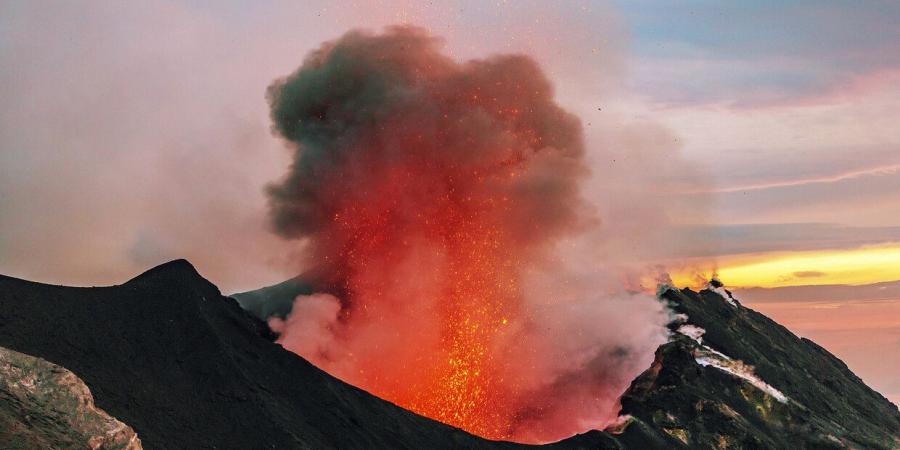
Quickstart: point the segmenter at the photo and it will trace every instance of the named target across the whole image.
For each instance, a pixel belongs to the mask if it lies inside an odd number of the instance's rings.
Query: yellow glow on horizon
[[[882,245],[840,250],[829,250],[767,253],[750,255],[738,255],[718,259],[718,276],[726,285],[736,287],[782,287],[787,286],[836,284],[857,285],[900,280],[900,242]],[[670,273],[675,286],[693,286],[697,284],[697,271],[676,270]]]

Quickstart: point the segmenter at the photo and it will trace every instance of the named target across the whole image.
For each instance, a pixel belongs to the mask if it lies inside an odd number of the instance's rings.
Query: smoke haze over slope
[[[4,72],[3,86],[10,106],[0,118],[4,137],[2,186],[0,252],[4,272],[40,280],[72,284],[109,284],[140,268],[179,256],[188,257],[227,290],[247,289],[295,275],[305,268],[295,255],[305,253],[305,245],[285,245],[264,229],[265,205],[259,187],[278,176],[287,161],[269,134],[262,90],[275,76],[289,72],[311,45],[357,23],[393,23],[397,17],[354,13],[325,24],[300,14],[273,13],[275,25],[248,24],[252,38],[195,8],[165,2],[133,8],[101,3],[45,15],[41,3],[17,5],[18,19],[3,28],[9,35],[2,60],[15,70]],[[559,102],[580,117],[585,140],[572,148],[584,154],[576,172],[594,172],[593,179],[584,179],[580,195],[559,198],[582,198],[596,213],[593,218],[596,232],[573,236],[569,220],[547,221],[555,242],[534,245],[548,252],[529,269],[519,290],[529,293],[525,303],[529,315],[551,316],[543,324],[555,338],[554,348],[578,353],[571,366],[552,360],[542,373],[577,381],[588,364],[598,373],[608,370],[592,357],[601,354],[629,355],[639,371],[650,356],[659,329],[649,324],[645,336],[635,337],[643,350],[618,348],[612,338],[605,346],[586,347],[567,330],[573,319],[593,343],[626,331],[627,322],[608,321],[602,316],[620,314],[641,323],[658,324],[662,319],[656,303],[635,301],[622,287],[637,287],[631,270],[613,266],[673,254],[664,237],[670,204],[660,192],[683,170],[672,134],[647,120],[629,120],[598,100],[618,89],[622,73],[621,37],[613,14],[604,9],[578,13],[583,18],[573,23],[566,12],[534,4],[537,13],[497,12],[502,26],[488,30],[490,39],[475,39],[461,20],[448,34],[452,65],[461,57],[482,57],[498,50],[524,51],[540,62],[555,85]],[[449,17],[435,11],[414,18],[436,28]],[[596,427],[611,413],[605,405],[602,413],[590,414],[580,429]],[[583,206],[542,200],[546,208]],[[117,16],[130,25],[124,29],[105,20]],[[628,364],[619,364],[624,373],[602,375],[610,381],[628,372]],[[611,387],[602,404],[609,405],[617,394]],[[538,27],[531,20],[535,13],[545,19]],[[527,233],[514,238],[529,245]],[[176,30],[151,39],[161,29]],[[494,48],[482,49],[488,41],[496,43]],[[310,34],[297,36],[298,26]],[[566,308],[553,306],[565,298]],[[594,327],[601,320],[609,326]]]
[[[660,2],[547,1],[483,2],[354,1],[351,9],[329,1],[253,2],[162,1],[70,3],[8,0],[0,11],[0,217],[0,273],[54,283],[87,285],[115,283],[147,267],[178,257],[188,258],[227,293],[253,289],[297,275],[299,246],[288,245],[266,229],[266,198],[260,187],[284,174],[290,156],[271,132],[264,90],[275,78],[292,72],[310,50],[348,29],[414,22],[447,39],[444,51],[457,62],[499,53],[525,53],[538,62],[554,85],[558,104],[581,119],[585,142],[585,160],[593,175],[585,182],[583,194],[601,220],[596,232],[560,240],[567,264],[588,281],[598,260],[607,268],[602,285],[638,286],[631,274],[659,261],[697,255],[704,259],[688,270],[711,272],[710,258],[731,253],[844,249],[898,240],[899,194],[897,113],[900,109],[895,8],[881,1],[823,5],[804,1],[788,9],[767,3],[686,8]],[[890,370],[876,353],[854,368],[866,379],[891,381],[876,386],[886,392],[898,392]],[[862,343],[873,339],[866,320],[853,319]],[[835,308],[830,320],[843,321],[848,317]],[[814,266],[784,273],[821,271]],[[549,289],[560,284],[534,280]],[[883,342],[897,342],[894,331]]]
[[[292,317],[272,321],[284,344],[337,376],[408,408],[488,437],[547,442],[603,425],[616,416],[616,399],[666,336],[664,308],[649,295],[627,291],[629,273],[572,245],[586,233],[608,233],[582,196],[582,183],[588,175],[580,121],[554,103],[552,86],[532,59],[521,55],[502,55],[459,63],[440,53],[440,41],[419,28],[395,27],[381,34],[353,31],[311,53],[297,71],[269,87],[274,130],[292,144],[295,151],[288,175],[269,188],[273,225],[282,236],[299,240],[306,252],[300,263],[305,276],[333,296],[299,297]]]

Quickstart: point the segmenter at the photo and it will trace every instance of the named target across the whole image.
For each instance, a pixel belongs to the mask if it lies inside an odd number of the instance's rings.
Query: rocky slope
[[[486,441],[459,430],[416,415],[341,382],[273,343],[268,328],[203,278],[185,261],[174,261],[151,270],[122,285],[102,288],[74,288],[44,285],[0,276],[0,346],[40,356],[77,372],[94,393],[98,405],[135,428],[147,448],[234,449],[257,448],[367,448],[529,448],[516,444]],[[867,387],[833,355],[736,302],[718,285],[701,292],[666,290],[662,296],[680,316],[671,326],[674,340],[658,349],[655,363],[622,395],[622,422],[611,430],[589,432],[546,447],[559,449],[780,448],[900,448],[900,414],[895,406]],[[265,309],[265,297],[258,297],[253,304]]]
[[[309,295],[316,292],[312,284],[304,282],[299,277],[290,279],[280,283],[252,291],[233,294],[229,296],[235,299],[242,308],[261,320],[266,320],[272,316],[284,318],[291,312],[295,298],[300,295]]]
[[[89,389],[75,374],[61,367],[41,359],[0,347],[0,448],[11,450],[46,449],[141,450],[141,442],[133,430],[96,407]]]
[[[629,417],[619,440],[630,448],[797,449],[900,449],[900,415],[896,406],[867,386],[837,358],[811,341],[798,337],[765,316],[743,306],[720,283],[713,281],[707,289],[699,291],[667,289],[661,295],[679,316],[671,325],[674,340],[658,348],[653,366],[637,378],[622,397],[622,414]]]
[[[79,374],[94,394],[98,406],[136,429],[147,449],[324,449],[328,448],[355,449],[388,448],[397,449],[517,448],[522,446],[488,441],[412,413],[333,378],[301,358],[273,343],[266,325],[243,311],[234,300],[222,296],[216,287],[201,277],[188,262],[181,260],[159,266],[117,287],[79,288],[46,285],[0,276],[0,346],[39,356],[59,364]],[[563,448],[609,448],[610,438],[595,431],[568,441]]]

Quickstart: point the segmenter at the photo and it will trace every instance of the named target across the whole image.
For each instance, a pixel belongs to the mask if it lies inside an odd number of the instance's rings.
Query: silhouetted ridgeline
[[[466,448],[529,448],[521,445],[488,441],[407,411],[339,381],[274,343],[267,327],[199,275],[187,261],[165,263],[119,286],[96,288],[57,287],[0,276],[0,346],[58,363],[81,377],[92,392],[97,406],[133,428],[148,449],[355,448],[461,449]],[[672,326],[674,339],[658,349],[655,364],[635,380],[623,397],[623,422],[610,432],[591,432],[549,446],[562,449],[777,448],[900,448],[900,414],[895,406],[866,386],[838,359],[808,340],[800,339],[769,319],[730,300],[727,290],[715,286],[700,292],[669,290],[662,295],[681,316]]]

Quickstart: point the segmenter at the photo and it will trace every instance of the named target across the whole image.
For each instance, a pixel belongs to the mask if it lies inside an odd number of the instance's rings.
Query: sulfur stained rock
[[[629,449],[726,449],[730,450],[773,449],[843,449],[900,450],[900,412],[895,405],[867,386],[837,358],[810,341],[797,336],[763,315],[744,306],[717,280],[701,291],[666,289],[660,294],[677,318],[670,325],[673,339],[658,348],[652,366],[634,380],[622,397],[622,414],[631,418],[629,425],[616,431],[619,442]]]
[[[64,368],[41,359],[0,347],[0,449],[80,449],[103,450],[141,450],[141,443],[136,434],[129,426],[117,420],[95,406],[90,390],[75,374]]]

